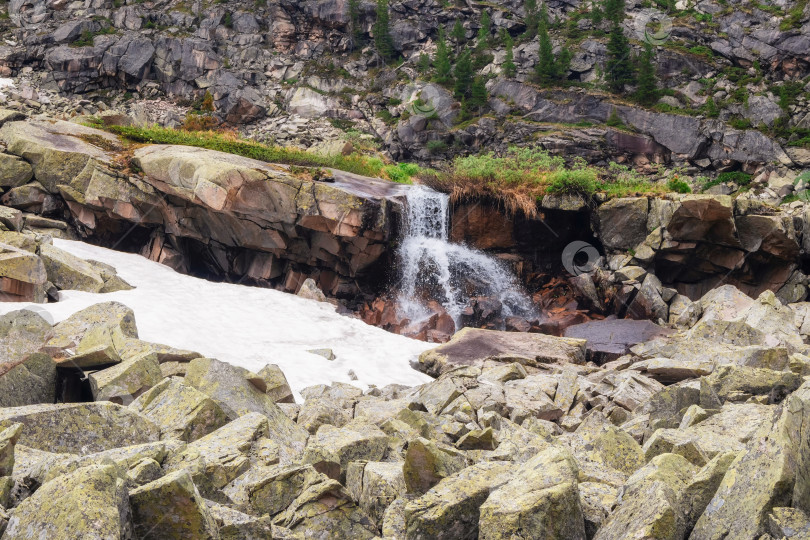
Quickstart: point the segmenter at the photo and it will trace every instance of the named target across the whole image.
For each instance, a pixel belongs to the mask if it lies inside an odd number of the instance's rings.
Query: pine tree
[[[601,6],[594,0],[592,4],[591,9],[590,17],[592,22],[594,26],[599,26],[602,22],[604,18],[604,14]]]
[[[452,67],[449,49],[443,30],[440,29],[438,38],[436,55],[434,61],[434,66],[436,70],[436,76],[435,80],[440,84],[445,84],[449,83],[451,79]]]
[[[511,35],[507,32],[505,32],[504,42],[506,48],[504,61],[502,65],[502,71],[504,76],[510,78],[515,76],[516,72],[516,66],[514,62],[513,41]]]
[[[351,46],[353,48],[362,42],[362,31],[360,25],[360,11],[359,13],[360,0],[348,0],[349,22],[350,26]]]
[[[564,47],[555,59],[555,79],[558,81],[563,81],[567,80],[568,71],[571,63],[572,55],[568,48]]]
[[[655,69],[653,61],[654,55],[652,45],[645,41],[643,53],[639,56],[638,69],[638,85],[636,93],[636,98],[641,104],[649,105],[655,102],[658,98],[658,93]]]
[[[538,22],[539,58],[536,68],[537,77],[540,84],[547,85],[552,83],[556,78],[556,69],[552,43],[548,31],[548,18],[545,3]]]
[[[625,17],[625,0],[604,0],[602,10],[604,14],[604,18],[612,22],[621,24]]]
[[[432,62],[428,54],[425,53],[421,53],[418,60],[417,67],[418,71],[422,74],[426,74],[430,70]]]
[[[471,84],[472,86],[473,70],[470,52],[466,49],[459,57],[456,63],[454,71],[455,82],[454,87],[454,93],[457,99],[462,99],[469,95]]]
[[[524,8],[526,13],[524,21],[526,26],[525,34],[524,35],[527,39],[531,39],[535,37],[538,28],[539,20],[536,0],[525,0]]]
[[[476,48],[479,52],[481,52],[491,47],[490,39],[491,25],[491,20],[488,12],[484,9],[481,14],[480,25],[477,37]]]
[[[479,111],[487,104],[488,98],[488,93],[485,84],[484,78],[480,77],[476,77],[473,82],[470,91],[469,106],[477,108]]]
[[[374,38],[375,46],[378,52],[385,60],[389,60],[393,58],[395,53],[393,42],[390,32],[390,21],[388,9],[388,0],[377,0],[376,15],[376,21],[374,27]]]
[[[614,19],[610,33],[607,48],[606,78],[610,89],[616,93],[621,93],[627,84],[631,84],[634,80],[634,72],[632,63],[630,43],[624,34],[621,22]],[[623,0],[621,6],[621,13],[618,20],[624,20]]]
[[[456,47],[457,53],[466,37],[466,32],[462,24],[460,19],[457,19],[452,29],[450,34],[451,38],[455,41]]]

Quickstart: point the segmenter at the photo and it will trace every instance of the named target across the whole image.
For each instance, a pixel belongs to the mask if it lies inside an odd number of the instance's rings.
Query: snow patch
[[[56,239],[54,245],[81,258],[97,260],[114,266],[121,277],[137,288],[133,290],[102,294],[62,290],[59,303],[43,304],[0,303],[0,315],[34,305],[39,312],[47,311],[56,323],[85,308],[100,302],[117,301],[129,306],[135,313],[140,339],[189,350],[257,372],[269,363],[279,364],[297,398],[301,389],[311,385],[346,382],[365,389],[370,385],[382,386],[394,383],[413,386],[433,380],[410,367],[410,362],[435,345],[403,337],[366,324],[360,320],[336,314],[334,306],[274,290],[235,284],[216,283],[184,275],[139,255],[118,252],[79,242]],[[337,358],[331,362],[307,349],[331,348]],[[351,369],[359,380],[352,381],[348,373]]]

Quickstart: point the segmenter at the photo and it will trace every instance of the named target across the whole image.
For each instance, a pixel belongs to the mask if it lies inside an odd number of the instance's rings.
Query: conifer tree
[[[452,71],[452,66],[449,49],[443,29],[440,29],[438,38],[436,55],[434,61],[434,66],[436,70],[436,76],[435,80],[440,84],[445,84],[450,83]]]
[[[604,15],[604,18],[612,22],[621,24],[625,16],[625,0],[604,0],[602,11]]]
[[[388,9],[388,0],[377,0],[376,15],[376,21],[374,27],[374,38],[375,46],[378,52],[385,60],[389,60],[393,58],[395,54],[393,42],[390,32],[390,21]]]
[[[524,8],[526,13],[524,21],[526,26],[524,37],[531,39],[535,37],[538,27],[539,19],[536,0],[525,0]]]
[[[462,99],[469,95],[470,89],[472,84],[473,72],[471,56],[469,50],[465,50],[458,58],[454,70],[455,83],[454,86],[454,93],[457,99]]]
[[[470,91],[469,105],[478,109],[479,112],[487,104],[488,98],[488,93],[485,84],[484,78],[480,77],[476,77],[473,82]]]
[[[451,38],[455,41],[456,48],[456,52],[458,52],[466,36],[466,33],[460,19],[457,19],[452,29],[450,34]]]
[[[430,57],[424,52],[420,54],[417,66],[418,71],[422,74],[426,74],[430,69],[432,63]]]
[[[624,16],[624,0],[607,0],[611,2],[618,2],[619,13],[608,16],[607,8],[606,15],[612,22],[607,48],[606,79],[611,90],[616,93],[621,93],[626,85],[634,82],[634,72],[629,41],[624,34],[622,23]]]
[[[480,25],[477,37],[476,45],[476,49],[481,52],[491,47],[490,39],[491,25],[491,20],[488,12],[484,9],[481,14]]]
[[[658,98],[658,92],[656,78],[655,67],[653,62],[654,56],[652,45],[645,41],[643,53],[639,56],[638,67],[638,85],[636,93],[636,99],[641,103],[647,105],[654,103]]]
[[[537,77],[540,84],[547,85],[556,79],[556,69],[552,43],[548,31],[548,19],[546,7],[544,3],[539,19],[538,28],[539,50],[539,59],[536,68]]]
[[[514,62],[513,40],[511,36],[508,32],[505,32],[504,40],[505,48],[505,58],[502,67],[503,76],[511,78],[515,76],[516,72],[516,66]]]
[[[360,0],[348,0],[348,5],[351,42],[352,49],[357,46],[362,42],[362,32],[360,26],[360,11],[359,13]]]

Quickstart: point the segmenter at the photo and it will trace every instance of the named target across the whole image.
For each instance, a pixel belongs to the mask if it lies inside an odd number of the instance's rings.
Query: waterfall
[[[535,312],[531,301],[516,277],[504,263],[485,253],[467,246],[449,241],[450,213],[449,197],[424,186],[416,185],[409,189],[406,196],[406,211],[405,234],[400,246],[398,255],[401,268],[401,280],[398,298],[399,314],[413,321],[423,320],[432,313],[425,305],[426,300],[434,300],[440,303],[454,320],[457,328],[461,328],[460,317],[472,296],[493,297],[503,303],[503,316],[521,316],[532,319]]]

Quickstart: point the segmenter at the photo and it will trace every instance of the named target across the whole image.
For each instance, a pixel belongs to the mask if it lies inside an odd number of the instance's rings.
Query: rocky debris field
[[[810,420],[810,347],[805,343],[810,303],[784,305],[769,291],[753,300],[728,284],[703,297],[699,314],[679,331],[630,347],[630,352],[600,366],[590,361],[589,340],[467,329],[449,343],[423,353],[417,365],[438,378],[422,386],[361,389],[344,383],[308,387],[297,404],[282,372],[272,364],[255,373],[195,353],[139,340],[134,313],[119,302],[93,305],[53,326],[32,311],[15,311],[0,318],[0,532],[3,538],[367,538],[410,539],[513,538],[800,539],[810,532]]]

